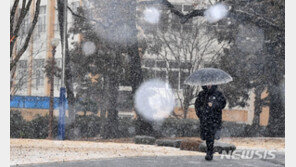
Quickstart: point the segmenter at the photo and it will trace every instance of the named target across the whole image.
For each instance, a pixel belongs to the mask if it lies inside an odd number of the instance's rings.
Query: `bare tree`
[[[38,79],[36,75],[37,74],[33,64],[27,64],[28,61],[26,60],[19,60],[17,64],[13,69],[11,72],[10,81],[10,95],[14,95],[18,93],[28,84],[29,79],[31,79],[33,81],[37,79]],[[46,43],[42,42],[37,49],[32,52],[32,58],[34,59],[40,54],[43,52],[45,52],[45,47],[44,49],[45,44]],[[20,42],[24,40],[26,40],[22,37],[17,38]],[[19,62],[23,61],[27,62],[26,63],[25,67],[22,63]],[[29,68],[32,68],[32,72],[30,73],[28,72]]]
[[[143,75],[141,67],[141,62],[139,54],[139,43],[137,37],[138,33],[136,27],[136,7],[140,5],[149,5],[153,4],[158,5],[162,5],[168,9],[172,13],[181,19],[184,24],[187,21],[184,14],[176,9],[170,2],[166,0],[146,1],[137,2],[133,0],[126,2],[126,4],[130,4],[128,8],[120,7],[124,9],[130,9],[125,12],[129,14],[126,18],[122,15],[120,16],[121,20],[126,19],[125,22],[119,22],[122,23],[114,27],[119,28],[125,24],[129,26],[128,30],[130,31],[120,33],[128,36],[129,40],[133,41],[132,43],[128,43],[126,48],[130,59],[130,76],[132,91],[133,95],[141,83],[143,79]],[[104,17],[111,17],[112,13],[116,13],[120,8],[117,9],[113,7],[109,9],[103,2],[96,5],[104,5],[101,11],[93,14],[91,18],[83,16],[74,12],[68,7],[73,16],[78,17],[84,20],[88,20],[93,23],[105,29],[109,29],[107,25],[114,24],[114,20],[110,22],[113,18],[106,19],[104,22]],[[95,19],[97,14],[98,15],[106,9],[110,14],[99,17],[99,19]],[[150,128],[147,123],[143,129],[153,129],[151,125]],[[124,28],[120,28],[119,32],[123,31]],[[146,130],[148,135],[151,131]],[[111,32],[115,33],[118,31],[113,31]],[[186,59],[191,60],[187,56]],[[90,7],[88,11],[91,11]],[[141,119],[140,122],[144,122]],[[106,35],[105,33],[101,35]],[[186,52],[182,54],[187,54]],[[184,38],[181,39],[184,41]],[[124,6],[126,5],[121,5]]]
[[[204,66],[205,62],[208,64],[218,59],[223,52],[223,48],[227,45],[223,43],[219,44],[215,35],[207,30],[208,23],[204,19],[200,18],[201,19],[196,19],[192,25],[179,25],[180,29],[168,28],[166,32],[158,30],[148,35],[148,53],[156,55],[158,59],[165,60],[167,63],[166,69],[169,75],[169,80],[173,85],[176,81],[176,76],[172,75],[173,70],[178,72],[178,85],[176,93],[181,106],[180,106],[184,113],[184,118],[187,118],[188,109],[191,104],[191,100],[195,97],[196,87],[189,86],[182,83],[184,79],[196,70]],[[170,65],[174,63],[176,64],[174,66]],[[188,30],[185,26],[187,26]]]
[[[41,0],[37,0],[35,5],[31,5],[33,0],[26,1],[28,0],[24,0],[21,2],[18,0],[14,0],[13,5],[10,12],[10,41],[10,70],[11,72],[27,49],[32,35],[35,27],[37,23],[39,14]],[[24,23],[23,25],[25,17],[30,14],[28,14],[30,9],[34,7],[34,16],[32,22],[30,22],[29,26],[27,34],[26,32],[25,42],[19,47],[18,45],[17,47],[20,48],[15,54],[13,57],[13,53],[15,45],[20,33],[20,30],[23,29],[25,24]],[[20,6],[21,5],[20,11],[18,6]]]

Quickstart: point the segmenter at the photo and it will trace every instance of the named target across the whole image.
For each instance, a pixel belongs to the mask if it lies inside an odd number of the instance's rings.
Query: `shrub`
[[[49,116],[42,116],[38,115],[36,118],[29,122],[25,121],[22,117],[20,111],[10,111],[10,138],[46,138],[48,134],[48,124]],[[154,126],[155,134],[150,134],[156,138],[163,137],[200,137],[200,125],[199,120],[187,119],[181,119],[169,118],[160,124],[155,124]],[[65,135],[66,139],[77,139],[93,137],[100,135],[102,124],[101,118],[95,115],[79,116],[77,115],[74,121],[70,123],[66,124]],[[259,127],[259,129],[254,130],[251,125],[244,124],[232,122],[223,122],[222,127],[221,133],[221,137],[244,137],[259,136],[263,136],[266,127]],[[119,118],[119,134],[117,135],[119,138],[123,138],[134,137],[136,134],[135,130],[136,120],[128,118]],[[53,129],[53,134],[55,138],[57,135],[57,129],[58,123],[57,118],[54,118]]]
[[[221,137],[255,137],[264,136],[265,128],[266,127],[258,127],[258,129],[255,129],[250,125],[242,123],[230,122],[223,122],[221,134]]]
[[[198,151],[199,146],[202,142],[202,140],[182,140],[181,142],[180,149],[182,150],[197,151]]]
[[[11,111],[10,114],[10,137],[13,138],[33,138],[42,139],[47,138],[48,134],[48,127],[49,117],[47,114],[44,118],[44,116],[37,115],[37,117],[31,121],[27,122],[29,121],[24,120],[19,111]],[[57,135],[57,120],[58,119],[54,118],[53,125],[53,136],[56,137]]]
[[[44,139],[48,137],[49,123],[49,115],[43,116],[37,115],[37,117],[31,121],[29,122],[29,126],[32,130],[32,135],[30,135],[34,138],[40,139]],[[56,117],[54,117],[53,122],[53,136],[54,138],[57,137],[58,126],[58,122]]]
[[[93,137],[97,136],[100,133],[101,121],[100,117],[93,115],[79,116],[77,115],[74,121],[71,123],[67,125],[66,124],[65,137],[67,139],[76,139]]]
[[[181,142],[181,140],[164,139],[160,139],[156,140],[156,145],[158,146],[162,146],[173,147],[180,148]]]
[[[244,134],[243,134],[244,136],[253,137],[259,137],[268,136],[268,134],[266,134],[266,127],[264,126],[255,127],[251,125],[246,125],[245,129],[244,130]]]
[[[119,121],[119,134],[120,132],[119,136],[120,138],[133,137],[135,136],[135,121],[130,118],[120,118]]]
[[[200,135],[199,126],[199,120],[187,119],[179,119],[167,118],[163,123],[160,130],[162,135],[165,137],[197,137]]]
[[[147,144],[151,145],[155,144],[156,139],[154,137],[148,136],[135,136],[134,141],[136,144]]]
[[[31,128],[30,128],[28,123],[24,120],[20,112],[16,110],[12,110],[11,112],[10,110],[10,137],[13,138],[31,138],[33,133]]]

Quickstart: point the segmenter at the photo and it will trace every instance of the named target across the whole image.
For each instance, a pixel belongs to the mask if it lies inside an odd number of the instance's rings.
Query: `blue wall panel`
[[[41,109],[49,109],[49,97],[30,96],[10,96],[10,107],[13,108],[24,108]],[[59,98],[55,97],[54,100],[54,109],[58,109],[59,102]],[[68,105],[66,100],[66,109],[68,109]]]

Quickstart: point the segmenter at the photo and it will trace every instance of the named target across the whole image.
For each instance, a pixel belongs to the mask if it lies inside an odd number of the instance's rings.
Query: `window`
[[[156,78],[160,78],[165,80],[166,78],[166,71],[156,71]]]
[[[155,60],[151,59],[146,59],[144,62],[145,67],[154,67],[155,65]]]
[[[43,68],[44,66],[44,59],[36,59],[34,60],[33,61],[33,67],[36,68]]]
[[[170,61],[169,63],[169,67],[172,68],[179,68],[179,62],[177,61]]]
[[[59,77],[54,77],[54,87],[55,85],[57,89],[59,89],[61,85],[61,81]]]
[[[46,30],[46,18],[44,17],[39,16],[37,27],[37,29],[38,33],[43,32],[47,31]]]
[[[169,71],[169,82],[173,89],[178,89],[179,79],[179,71]]]
[[[178,16],[174,14],[172,16],[171,24],[172,22],[171,27],[174,31],[181,31],[181,25],[179,16]]]
[[[28,65],[27,67],[27,60],[19,60],[17,70],[18,68],[16,78],[18,84],[17,84],[20,89],[21,90],[26,88],[27,86],[27,75],[28,77],[27,69]]]
[[[189,19],[186,23],[182,25],[183,32],[187,33],[191,33],[193,29],[193,19],[191,19],[193,18]]]
[[[181,25],[179,16],[178,16],[174,14],[172,14],[172,19],[171,21],[172,25],[171,23],[171,28],[176,31],[181,31]],[[175,7],[178,11],[182,11],[182,5],[175,5]]]
[[[186,23],[182,25],[182,28],[183,32],[187,33],[191,33],[192,32],[193,24],[193,20],[192,18],[188,20],[187,21]],[[184,13],[186,14],[190,12],[194,9],[192,5],[183,5],[183,11],[182,9],[183,13]]]
[[[187,72],[181,71],[180,80],[180,86],[182,90],[185,86],[184,83],[184,82],[186,78],[190,75],[189,72]]]
[[[37,29],[38,33],[43,32],[47,31],[46,30],[46,6],[40,6],[40,11],[37,25]]]
[[[43,70],[44,64],[44,59],[36,59],[34,60],[33,61],[33,76],[34,74],[33,80],[34,80],[36,81],[32,83],[36,83],[35,84],[36,89],[39,89],[37,88],[44,85],[44,79],[45,75]]]
[[[142,26],[143,31],[144,29],[144,33],[152,33],[156,31],[157,29],[157,24],[143,23]]]
[[[150,69],[144,68],[142,69],[143,75],[144,80],[149,80],[147,79],[155,78],[155,71]]]
[[[59,21],[58,14],[56,11],[55,20],[54,27],[54,31],[59,31],[60,27],[59,26]]]
[[[161,13],[160,20],[159,25],[158,23],[159,29],[163,32],[167,32],[169,23],[169,11],[167,10],[163,10]]]
[[[19,68],[24,69],[28,68],[27,67],[27,60],[20,60],[19,63]]]
[[[156,66],[159,68],[166,68],[166,61],[162,60],[158,60],[156,63]]]
[[[192,67],[192,63],[190,62],[182,62],[181,64],[181,68],[184,69],[190,69]]]
[[[42,82],[41,76],[42,78],[41,73],[41,72],[38,68],[38,70],[36,70],[36,88],[37,90],[38,86],[44,85],[40,83],[42,83],[41,80]]]
[[[40,9],[39,14],[46,14],[46,6],[40,6]]]

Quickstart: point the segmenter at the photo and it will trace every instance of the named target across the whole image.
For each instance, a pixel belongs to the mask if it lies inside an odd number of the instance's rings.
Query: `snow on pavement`
[[[101,159],[107,158],[126,157],[149,156],[175,156],[200,155],[204,155],[204,153],[189,151],[182,151],[177,148],[167,147],[160,147],[153,145],[143,145],[128,143],[95,142],[83,141],[59,141],[53,140],[21,139],[10,139],[10,165],[25,164],[39,163],[54,162],[58,162],[78,160]]]
[[[237,149],[249,149],[266,150],[270,150],[284,152],[285,150],[285,138],[266,137],[231,137],[227,138],[222,138],[221,137],[220,142],[230,143],[235,145]]]
[[[125,143],[116,142],[90,141],[64,141],[40,139],[10,139],[10,165],[54,162],[58,162],[78,160],[105,159],[123,157],[159,156],[184,156],[205,155],[204,153],[192,151],[186,151],[170,147],[159,147],[155,145],[143,145],[130,143],[126,143],[131,141],[121,141]],[[274,150],[284,152],[285,150],[285,138],[221,138],[220,142],[230,143],[235,145],[239,149]],[[179,138],[182,139],[196,139],[189,137]]]

